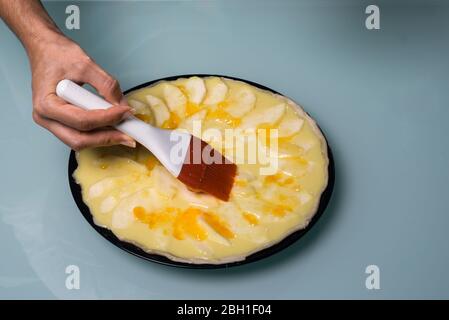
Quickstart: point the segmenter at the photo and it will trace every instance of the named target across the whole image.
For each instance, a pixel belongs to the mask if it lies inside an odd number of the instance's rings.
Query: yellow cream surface
[[[305,228],[317,210],[321,194],[327,185],[328,175],[328,160],[326,143],[316,124],[298,105],[286,98],[257,88],[242,82],[224,78],[212,77],[202,78],[195,77],[168,82],[160,82],[152,86],[135,91],[127,95],[128,102],[135,110],[136,116],[150,124],[165,128],[182,128],[202,138],[238,164],[238,171],[229,202],[224,202],[206,194],[198,194],[190,191],[167,171],[150,152],[141,146],[134,149],[120,146],[85,149],[77,153],[78,167],[73,176],[81,186],[83,199],[90,209],[96,224],[111,229],[119,239],[130,242],[149,252],[165,255],[173,260],[195,263],[221,263],[241,260],[253,253],[280,241],[295,230]],[[262,173],[261,169],[267,167],[266,162],[258,159],[253,164],[238,160],[237,143],[231,144],[201,134],[212,128],[218,129],[224,136],[225,129],[241,129],[234,141],[241,140],[253,133],[263,150],[271,150],[268,157],[276,163],[275,168]],[[278,135],[273,143],[257,129],[277,129]],[[201,124],[201,133],[194,132],[194,122]]]

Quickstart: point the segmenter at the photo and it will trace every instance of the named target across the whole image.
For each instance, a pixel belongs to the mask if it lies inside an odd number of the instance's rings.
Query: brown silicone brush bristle
[[[192,136],[187,154],[185,160],[178,178],[181,181],[194,191],[208,193],[224,201],[228,201],[233,186],[234,180],[237,170],[237,166],[222,155],[222,154],[200,139]]]

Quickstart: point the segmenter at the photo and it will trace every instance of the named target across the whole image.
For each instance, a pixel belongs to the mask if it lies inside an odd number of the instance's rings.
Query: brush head
[[[188,186],[191,190],[198,192],[204,192],[210,194],[223,201],[228,201],[233,186],[234,180],[237,170],[237,166],[226,158],[218,151],[212,148],[209,144],[194,136],[192,136],[186,156],[181,170],[178,179]]]

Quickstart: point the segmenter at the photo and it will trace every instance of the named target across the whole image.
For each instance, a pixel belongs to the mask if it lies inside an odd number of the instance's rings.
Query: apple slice
[[[220,78],[216,77],[210,77],[212,78],[207,78],[205,81],[207,92],[207,94],[204,100],[204,104],[208,105],[212,105],[217,104],[225,100],[226,97],[228,92],[228,88],[226,85]]]
[[[266,110],[253,110],[242,118],[242,121],[239,127],[242,129],[256,128],[263,124],[272,125],[279,121],[283,115],[285,111],[285,103],[281,103],[265,109]]]
[[[204,81],[200,78],[195,76],[188,79],[185,84],[185,89],[187,92],[188,97],[190,101],[191,102],[198,105],[202,102],[206,93],[206,89]]]
[[[204,209],[209,209],[215,207],[219,204],[218,200],[214,197],[210,195],[206,194],[203,194],[195,192],[188,190],[188,188],[184,186],[180,187],[177,194],[177,198],[178,198],[188,203],[193,206]]]
[[[162,126],[162,124],[170,118],[170,113],[167,107],[164,102],[160,99],[152,95],[146,95],[146,99],[151,108],[152,109],[155,120],[157,126]]]
[[[292,136],[301,130],[302,127],[304,123],[304,120],[296,117],[283,117],[285,118],[279,123],[278,130],[278,137],[280,138],[284,138]]]
[[[106,192],[113,188],[116,184],[117,178],[105,178],[90,186],[90,187],[87,194],[88,199],[92,199],[100,197]]]
[[[146,208],[149,210],[160,210],[165,204],[164,199],[160,197],[155,189],[148,189],[142,190],[142,189],[135,192],[122,197],[121,198],[114,208],[111,213],[112,216],[111,223],[113,229],[122,229],[126,228],[133,223],[136,222],[135,218],[133,214],[133,209],[138,206]]]
[[[128,102],[129,106],[131,106],[137,114],[138,113],[144,113],[147,108],[147,105],[144,103],[140,101],[133,99],[129,99]]]
[[[107,196],[101,203],[100,208],[100,212],[103,213],[107,213],[114,209],[115,208],[117,204],[117,200],[116,198],[112,196]]]
[[[304,191],[300,191],[298,195],[299,201],[300,199],[301,204],[304,204],[308,202],[312,199],[312,195],[311,195],[306,191],[302,190]]]
[[[186,109],[187,98],[186,97],[179,88],[171,84],[167,83],[163,85],[163,93],[165,101],[170,111],[174,112],[180,117],[184,117]]]
[[[230,91],[229,104],[225,109],[229,114],[236,118],[240,118],[249,112],[255,107],[256,97],[253,91],[249,88],[245,87],[241,87],[234,91],[232,90]]]

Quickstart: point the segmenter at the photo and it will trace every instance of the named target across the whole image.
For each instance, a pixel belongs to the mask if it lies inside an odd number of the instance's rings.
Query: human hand
[[[110,127],[131,115],[131,108],[126,105],[126,101],[123,97],[118,82],[103,70],[75,43],[61,34],[56,33],[28,48],[28,52],[32,73],[33,109],[33,118],[35,122],[51,132],[68,146],[77,151],[87,147],[120,144],[134,148],[136,144],[133,139]],[[87,111],[68,103],[56,95],[56,87],[58,82],[63,79],[69,79],[80,84],[87,83],[96,89],[100,95],[115,106],[105,110],[99,110]]]

